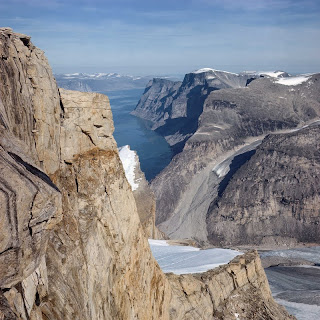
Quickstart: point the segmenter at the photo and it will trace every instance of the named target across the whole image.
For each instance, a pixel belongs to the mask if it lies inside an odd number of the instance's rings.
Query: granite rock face
[[[172,274],[168,274],[168,278],[173,288],[173,297],[170,307],[170,314],[172,319],[212,319],[217,320],[224,319],[228,320],[239,319],[272,319],[276,320],[285,319],[295,319],[294,317],[287,314],[283,307],[279,307],[272,298],[268,283],[264,275],[264,270],[261,265],[257,252],[253,251],[237,257],[228,264],[202,274],[191,275],[189,274],[179,276]],[[181,291],[185,292],[183,296],[179,294]],[[184,306],[183,310],[180,305]]]
[[[167,239],[166,235],[158,229],[155,225],[155,220],[156,202],[154,194],[140,167],[139,157],[135,151],[133,151],[135,154],[135,161],[136,165],[134,171],[135,176],[135,180],[139,186],[133,191],[133,195],[135,200],[140,221],[145,232],[146,238],[157,239]]]
[[[52,290],[49,308],[44,302],[43,309],[55,310],[48,314],[48,318],[54,318],[135,319],[157,318],[159,314],[165,313],[166,301],[171,294],[164,295],[167,282],[151,255],[148,244],[142,230],[131,188],[126,179],[118,153],[116,144],[112,136],[113,128],[111,109],[107,97],[99,94],[86,94],[62,90],[61,99],[64,110],[61,133],[61,156],[64,164],[54,178],[55,183],[61,188],[63,197],[64,218],[57,229],[53,234],[48,248],[48,262],[50,275],[54,280],[49,287],[49,296]],[[73,142],[72,149],[68,142],[71,135]],[[153,300],[156,293],[161,299]],[[70,291],[78,294],[70,295]],[[75,269],[76,273],[68,272]],[[67,300],[69,307],[65,308]],[[71,306],[81,306],[76,308]]]
[[[271,135],[265,138],[254,154],[234,175],[225,188],[222,194],[213,201],[208,211],[207,224],[209,238],[212,243],[227,244],[280,244],[292,245],[298,242],[320,242],[320,191],[318,182],[320,174],[320,126],[316,125],[292,133]]]
[[[200,319],[197,315],[202,312],[194,303],[192,292],[188,301],[183,277],[165,276],[153,258],[140,220],[134,195],[126,178],[113,136],[113,123],[109,102],[106,96],[94,93],[82,93],[63,90],[58,91],[49,66],[42,52],[33,46],[29,37],[13,33],[11,29],[0,29],[1,96],[0,113],[0,166],[1,170],[0,189],[1,222],[0,253],[0,319],[48,320],[67,319],[164,319]],[[279,315],[278,319],[290,319],[289,315],[272,300],[263,270],[252,266],[260,261],[255,253],[252,259],[245,256],[233,266],[200,275],[188,276],[189,285],[194,287],[201,306],[212,319],[228,319],[228,314],[222,305],[230,300],[232,311],[253,316],[260,305]],[[228,290],[218,286],[214,293],[210,288],[211,301],[203,290],[210,286],[213,272],[218,283],[226,283]],[[252,297],[252,290],[259,292],[253,303],[247,303]],[[264,319],[274,319],[273,315],[267,312]],[[234,282],[234,273],[238,280]],[[234,300],[239,292],[239,299]]]
[[[0,66],[1,74],[0,97],[0,166],[1,170],[0,181],[0,226],[1,230],[0,241],[0,285],[2,289],[20,284],[22,280],[30,275],[39,264],[44,254],[50,231],[61,218],[62,208],[60,191],[53,183],[47,174],[40,170],[43,166],[49,172],[57,168],[58,164],[51,161],[59,157],[51,150],[41,150],[46,146],[50,145],[52,149],[58,152],[57,140],[59,136],[59,130],[54,132],[60,108],[57,89],[52,78],[48,77],[42,81],[42,77],[46,72],[46,60],[41,52],[30,43],[30,38],[21,34],[15,34],[9,29],[3,29],[0,33]],[[44,108],[51,111],[45,116],[52,122],[52,127],[48,125],[44,118],[45,110],[34,112],[34,104],[41,104]],[[55,88],[56,92],[50,97],[45,95],[45,93],[51,94]],[[53,82],[46,89],[42,88],[52,80]]]
[[[268,133],[274,132],[289,131],[315,121],[320,118],[320,74],[309,76],[308,81],[292,86],[282,85],[273,79],[265,78],[253,80],[246,88],[232,89],[223,89],[211,92],[204,103],[204,109],[199,119],[198,129],[187,142],[182,152],[174,157],[170,164],[152,182],[152,188],[155,193],[157,201],[156,221],[159,228],[171,238],[192,238],[205,243],[208,239],[206,217],[210,204],[221,192],[219,185],[229,171],[230,165],[235,157],[240,166],[251,156],[257,146]]]

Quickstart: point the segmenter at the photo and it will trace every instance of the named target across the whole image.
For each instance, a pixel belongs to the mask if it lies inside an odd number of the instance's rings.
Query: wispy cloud
[[[278,68],[290,67],[290,71],[298,66],[312,68],[320,67],[320,61],[316,56],[320,49],[320,44],[314,40],[320,38],[319,2],[310,0],[236,0],[177,0],[173,2],[168,0],[156,1],[138,0],[71,0],[67,1],[57,0],[13,0],[0,3],[0,21],[20,32],[30,34],[35,44],[44,49],[55,68],[94,68],[116,66],[126,66],[133,69],[143,65],[146,70],[150,66],[171,66],[172,68],[189,70],[206,65],[218,68],[233,66],[231,71],[240,71],[244,69],[267,68],[272,65]]]

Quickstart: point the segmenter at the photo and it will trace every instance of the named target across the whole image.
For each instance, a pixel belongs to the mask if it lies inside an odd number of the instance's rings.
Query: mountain
[[[215,219],[206,217],[211,215],[212,205],[223,192],[226,184],[232,176],[254,153],[256,148],[269,133],[287,130],[291,131],[320,119],[320,93],[319,74],[310,75],[293,77],[260,77],[252,81],[246,87],[214,90],[204,99],[202,112],[197,121],[197,129],[194,133],[186,142],[182,152],[176,155],[168,166],[153,180],[151,185],[156,195],[157,205],[156,222],[159,228],[171,238],[192,238],[204,244],[209,240],[213,243],[218,243],[220,239],[213,239],[213,222],[209,228],[207,222]],[[257,219],[265,214],[262,208],[252,213],[251,220]],[[293,229],[289,236],[293,242],[303,240]],[[228,245],[242,242],[246,244],[250,241],[245,237],[241,240],[238,236],[237,240],[228,241]],[[278,236],[278,232],[270,226],[269,231],[270,238]],[[227,222],[219,231],[220,235],[229,231]],[[308,222],[299,222],[301,230],[308,230]],[[258,234],[258,230],[253,229],[250,242]],[[313,214],[317,212],[317,203],[312,202]],[[295,216],[302,215],[303,208],[299,207]],[[214,215],[218,215],[219,210],[215,208]],[[310,236],[308,241],[313,241]],[[286,187],[291,188],[288,183]]]
[[[143,181],[131,180],[131,173],[125,173],[126,157],[121,160],[113,134],[114,127],[108,97],[102,94],[73,91],[58,88],[44,53],[33,45],[29,36],[17,33],[8,28],[0,28],[0,160],[0,318],[29,320],[114,319],[124,320],[139,319],[229,319],[237,313],[241,318],[274,320],[294,319],[273,300],[260,259],[256,251],[248,252],[235,258],[228,264],[201,274],[180,275],[164,274],[153,257],[146,237],[152,218],[152,205],[143,207],[138,205],[141,193],[135,201],[134,190],[143,193]],[[129,168],[133,167],[138,175],[138,163],[129,160]],[[143,208],[144,212],[138,213]]]
[[[210,205],[207,215],[207,227],[208,237],[211,242],[221,245],[236,244],[284,244],[292,246],[300,242],[311,243],[320,243],[320,188],[317,182],[320,176],[320,122],[292,133],[272,134],[268,135],[256,149],[247,162],[240,167],[231,177],[225,176],[218,188],[218,196]]]
[[[77,73],[71,74],[56,74],[54,75],[59,87],[71,90],[76,90],[86,92],[101,92],[121,90],[126,90],[133,89],[144,88],[152,76],[141,76],[121,75],[117,73],[97,73],[93,74]]]
[[[188,74],[186,74],[182,82],[169,81],[169,80],[156,78],[149,82],[138,104],[132,114],[144,119],[152,121],[153,123],[152,129],[164,136],[168,143],[172,146],[176,153],[181,151],[186,141],[197,129],[198,124],[197,121],[203,110],[203,105],[205,100],[212,91],[227,88],[237,88],[244,87],[253,79],[260,76],[253,74],[238,74],[221,71],[208,68],[203,68]]]

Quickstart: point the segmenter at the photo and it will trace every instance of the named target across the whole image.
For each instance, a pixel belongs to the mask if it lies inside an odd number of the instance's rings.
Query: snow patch
[[[166,240],[160,240],[148,239],[150,247],[151,246],[169,246],[169,245]]]
[[[215,166],[212,171],[216,173],[219,178],[223,177],[228,173],[230,169],[230,165],[232,160],[228,159],[225,160],[227,161],[224,161]]]
[[[174,246],[168,245],[167,241],[163,240],[153,240],[149,239],[150,248],[161,269],[166,273],[170,272],[178,274],[201,273],[228,263],[234,258],[242,253],[236,250],[216,248],[212,249],[201,250],[197,248],[189,246]]]
[[[295,86],[301,84],[306,81],[309,80],[310,76],[298,76],[296,77],[289,77],[277,79],[275,82],[279,84],[290,86]]]
[[[216,77],[211,75],[210,75],[206,76],[207,81],[208,80],[212,80],[217,78]]]
[[[268,71],[266,72],[259,72],[256,74],[261,75],[265,75],[273,78],[277,78],[281,75],[285,73],[286,72],[280,71]]]
[[[221,72],[231,74],[238,75],[238,74],[226,71],[213,69],[211,68],[203,68],[196,70],[191,73],[193,73],[198,74],[200,73],[211,72],[209,71],[214,72]]]
[[[136,183],[135,176],[135,169],[137,164],[136,161],[136,155],[134,151],[130,150],[130,146],[129,145],[125,145],[125,146],[119,148],[119,154],[121,161],[122,162],[126,177],[130,185],[131,185],[132,191],[136,190],[139,186],[139,183]]]

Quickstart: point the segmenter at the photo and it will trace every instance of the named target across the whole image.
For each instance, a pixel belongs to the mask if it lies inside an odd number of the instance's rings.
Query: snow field
[[[242,253],[238,251],[234,250],[217,248],[204,250],[189,246],[171,246],[164,240],[155,240],[149,239],[150,248],[161,269],[166,273],[173,272],[171,273],[180,274],[201,273],[228,263],[234,258]]]
[[[129,145],[125,145],[125,146],[119,148],[119,155],[124,168],[125,174],[128,181],[131,186],[133,192],[135,190],[139,187],[139,183],[135,183],[135,168],[137,163],[136,162],[136,156],[134,151],[130,150],[130,146]]]
[[[296,77],[289,77],[277,79],[275,82],[279,84],[290,86],[293,86],[301,84],[306,81],[309,80],[310,76],[298,76]]]

